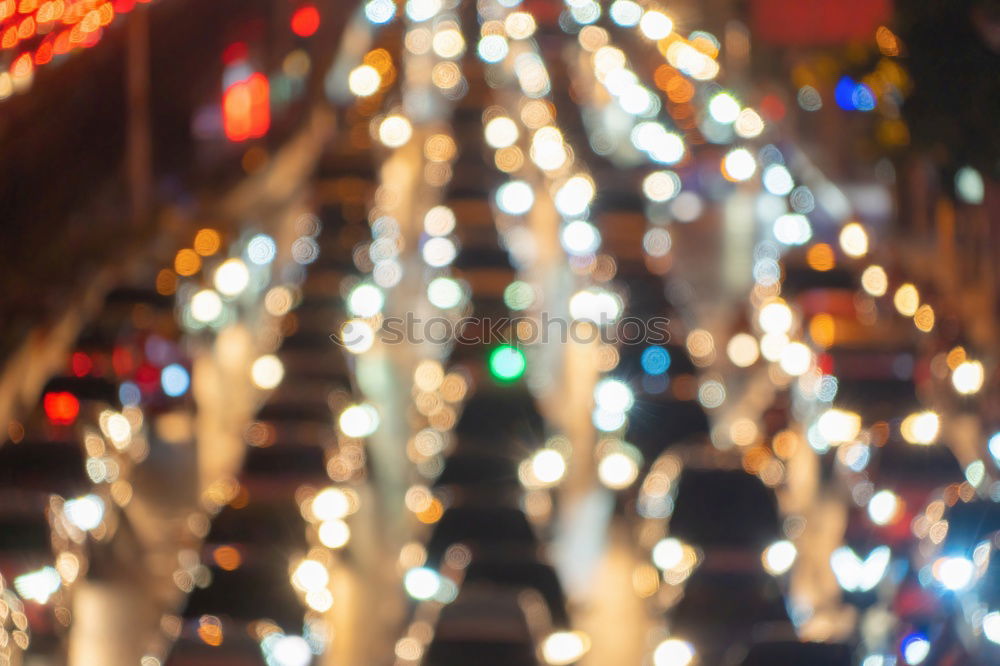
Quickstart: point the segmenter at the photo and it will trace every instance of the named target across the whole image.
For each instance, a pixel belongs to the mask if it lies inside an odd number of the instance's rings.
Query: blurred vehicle
[[[896,610],[903,621],[902,630],[898,636],[901,656],[906,663],[918,663],[916,656],[927,654],[919,663],[993,664],[1000,660],[1000,504],[991,500],[972,497],[960,498],[952,496],[956,501],[940,514],[942,500],[938,499],[928,505],[923,517],[937,520],[930,526],[923,542],[925,557],[918,559],[914,582],[920,585],[921,590],[910,590],[909,598],[920,595],[929,601],[916,605],[903,594],[897,599]],[[913,648],[914,636],[922,637],[927,643]],[[912,654],[907,656],[908,646]]]
[[[807,664],[811,666],[848,666],[852,663],[851,658],[851,650],[848,645],[833,643],[816,643],[788,641],[784,642],[759,643],[752,646],[740,666],[798,666]]]
[[[764,636],[774,640],[792,640],[795,634],[786,609],[778,579],[792,567],[796,556],[795,546],[784,538],[775,495],[756,476],[750,475],[717,452],[694,449],[679,449],[679,453],[669,453],[656,462],[643,484],[646,502],[653,500],[649,492],[654,486],[664,493],[661,501],[668,517],[647,519],[646,525],[659,526],[659,533],[665,535],[650,547],[651,562],[660,570],[668,591],[666,616],[671,636],[690,643],[703,664],[723,663]]]
[[[487,666],[536,666],[539,662],[536,656],[536,638],[522,605],[522,594],[515,588],[470,585],[463,588],[454,601],[442,609],[435,630],[434,637],[428,646],[422,662],[423,666],[465,666],[472,664]]]
[[[534,398],[521,381],[504,385],[481,375],[480,387],[464,404],[462,413],[454,429],[454,435],[457,441],[456,452],[480,451],[494,455],[508,456],[522,459],[544,441],[545,431],[545,422],[536,405]],[[477,364],[469,364],[481,368],[482,360]]]

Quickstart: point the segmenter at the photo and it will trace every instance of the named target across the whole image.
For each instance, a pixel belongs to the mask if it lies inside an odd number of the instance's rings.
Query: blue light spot
[[[174,363],[163,368],[161,375],[161,385],[165,394],[171,397],[178,397],[184,394],[188,390],[190,383],[190,378],[186,369],[179,364]]]
[[[876,96],[870,87],[865,84],[854,81],[850,76],[844,76],[837,83],[834,93],[836,103],[842,109],[850,111],[870,111],[876,108],[877,101]]]
[[[665,374],[657,375],[644,374],[641,381],[641,385],[644,392],[648,395],[658,395],[664,392],[669,386],[670,381],[669,376]]]
[[[141,400],[141,392],[139,388],[134,382],[126,381],[119,386],[119,399],[123,406],[135,406],[139,404]]]
[[[662,375],[668,370],[671,364],[671,358],[669,353],[665,348],[653,346],[644,350],[641,356],[641,364],[644,371],[651,375]]]
[[[853,100],[854,93],[857,85],[855,81],[847,76],[843,76],[836,85],[834,93],[835,101],[840,108],[846,110],[857,110]]]
[[[858,83],[852,92],[851,99],[855,109],[862,111],[870,111],[875,109],[876,105],[876,98],[870,87],[862,83]]]

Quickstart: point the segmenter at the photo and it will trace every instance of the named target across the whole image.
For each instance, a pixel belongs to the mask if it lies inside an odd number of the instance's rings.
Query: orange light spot
[[[216,230],[209,228],[203,228],[196,233],[193,243],[194,252],[202,256],[210,256],[218,252],[221,246],[221,236]]]
[[[653,80],[657,88],[665,91],[669,82],[677,73],[675,69],[667,64],[660,64],[654,72]]]
[[[380,75],[384,75],[388,72],[393,69],[392,58],[389,52],[385,49],[381,48],[377,48],[367,53],[363,59],[363,63],[372,67],[378,71]]]
[[[109,25],[113,20],[115,16],[115,11],[113,6],[109,3],[105,3],[98,8],[99,25],[104,26]]]
[[[29,39],[35,35],[36,29],[36,23],[34,17],[28,16],[18,25],[18,37],[22,40]]]
[[[825,347],[829,347],[833,345],[835,338],[835,320],[830,314],[823,313],[815,315],[810,321],[809,326],[809,333],[813,340],[819,345]]]
[[[960,365],[965,362],[967,358],[966,351],[963,346],[956,346],[947,353],[946,362],[949,369],[953,371]]]
[[[814,270],[823,272],[831,270],[835,267],[835,257],[833,249],[829,244],[823,243],[817,243],[809,248],[806,255],[807,264]]]
[[[11,48],[17,44],[17,26],[11,26],[3,32],[2,38],[0,38],[0,47],[6,49]]]
[[[434,498],[426,509],[415,514],[419,521],[426,524],[432,524],[437,522],[443,516],[443,506],[440,500]]]
[[[929,332],[934,328],[935,322],[935,314],[933,308],[928,304],[924,304],[919,307],[914,315],[914,322],[916,327],[923,332]]]
[[[266,134],[270,123],[269,88],[269,82],[265,76],[259,73],[251,76],[248,82],[248,86],[250,94],[250,116],[251,120],[250,137],[260,137]]]
[[[53,21],[54,17],[54,2],[50,1],[42,4],[35,16],[36,20],[39,24],[44,24]]]
[[[241,485],[235,495],[229,503],[230,508],[241,509],[249,505],[250,498],[250,494],[246,487]]]
[[[244,81],[234,83],[224,92],[222,105],[223,125],[226,137],[234,142],[263,136],[267,132],[270,122],[269,93],[269,82],[263,74],[255,73]]]
[[[199,271],[201,267],[201,259],[195,251],[191,249],[186,248],[181,250],[176,254],[174,262],[174,269],[180,276],[188,276],[193,275]]]
[[[784,430],[777,433],[772,440],[772,445],[775,455],[786,460],[792,457],[795,453],[797,449],[799,440],[798,436],[792,431],[788,430]]]
[[[242,558],[240,552],[235,548],[231,546],[220,546],[215,549],[213,553],[213,558],[216,564],[225,571],[232,571],[238,568],[242,563]]]
[[[685,104],[693,99],[695,89],[692,83],[685,78],[679,75],[671,78],[667,85],[666,92],[669,99],[673,102],[679,104]]]
[[[202,622],[199,626],[197,633],[199,637],[206,644],[212,646],[218,646],[222,644],[223,640],[223,632],[220,624],[217,622]]]
[[[876,42],[883,55],[890,56],[898,56],[900,52],[900,45],[897,37],[887,26],[880,26],[876,31]]]
[[[176,292],[177,282],[177,276],[171,269],[161,269],[157,275],[156,280],[156,289],[159,294],[164,295],[171,295]]]
[[[101,16],[99,10],[92,10],[86,14],[81,22],[81,29],[86,32],[90,33],[98,29],[101,24]]]
[[[25,53],[18,57],[13,63],[11,67],[11,73],[14,78],[24,78],[30,76],[33,70],[33,65],[31,53]]]

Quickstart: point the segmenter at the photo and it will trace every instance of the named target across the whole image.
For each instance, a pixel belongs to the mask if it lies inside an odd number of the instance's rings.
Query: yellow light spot
[[[496,167],[507,174],[518,170],[524,165],[524,153],[516,146],[510,146],[497,151],[494,159]]]
[[[378,130],[378,135],[381,142],[388,147],[399,147],[408,142],[412,135],[412,126],[409,120],[404,116],[398,114],[394,114],[385,118],[380,124]]]
[[[648,598],[653,596],[658,591],[660,576],[656,568],[650,564],[641,564],[634,569],[632,577],[633,587],[637,595],[643,598]]]
[[[924,411],[908,415],[902,422],[900,426],[900,432],[904,439],[911,444],[924,445],[930,445],[936,441],[940,428],[940,418],[934,411]]]
[[[860,223],[854,222],[850,222],[843,227],[839,235],[839,242],[842,249],[848,256],[855,258],[861,257],[867,253],[869,248],[869,241],[868,236],[864,228]]]
[[[899,287],[896,291],[893,298],[894,306],[901,315],[911,317],[915,315],[919,306],[919,292],[913,284],[907,283]]]
[[[883,268],[878,265],[871,265],[864,270],[861,279],[862,286],[867,293],[878,298],[886,293],[888,286],[888,278]]]
[[[425,157],[430,161],[439,162],[451,161],[455,156],[457,151],[455,142],[453,138],[446,134],[434,134],[425,141],[424,150]]]
[[[409,510],[417,514],[424,513],[432,509],[436,499],[426,486],[418,485],[414,485],[407,490],[404,499],[404,503]]]
[[[965,395],[970,395],[979,391],[984,383],[985,373],[982,363],[978,361],[971,361],[967,360],[956,367],[953,372],[952,377],[952,383],[958,393]]]
[[[527,12],[515,12],[508,15],[505,20],[504,25],[507,34],[513,39],[519,40],[528,38],[535,32],[536,24],[533,15]]]
[[[455,373],[448,373],[442,382],[440,389],[443,398],[449,402],[456,402],[461,401],[465,397],[468,387],[467,381],[461,374]]]
[[[756,424],[750,418],[738,418],[730,426],[730,439],[739,446],[751,446],[757,439],[759,434],[759,430]]]
[[[432,68],[431,79],[435,86],[444,90],[448,90],[460,84],[462,80],[462,76],[461,71],[456,63],[450,61],[440,62]]]
[[[714,342],[713,338],[709,332],[703,329],[696,329],[689,334],[686,341],[686,345],[688,350],[691,355],[697,358],[703,358],[711,355],[714,351]]]

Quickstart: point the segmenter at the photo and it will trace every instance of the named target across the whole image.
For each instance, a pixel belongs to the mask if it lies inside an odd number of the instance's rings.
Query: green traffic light
[[[489,366],[491,374],[498,380],[506,382],[512,382],[518,379],[524,374],[527,363],[523,352],[509,345],[503,345],[494,349],[489,356]]]

